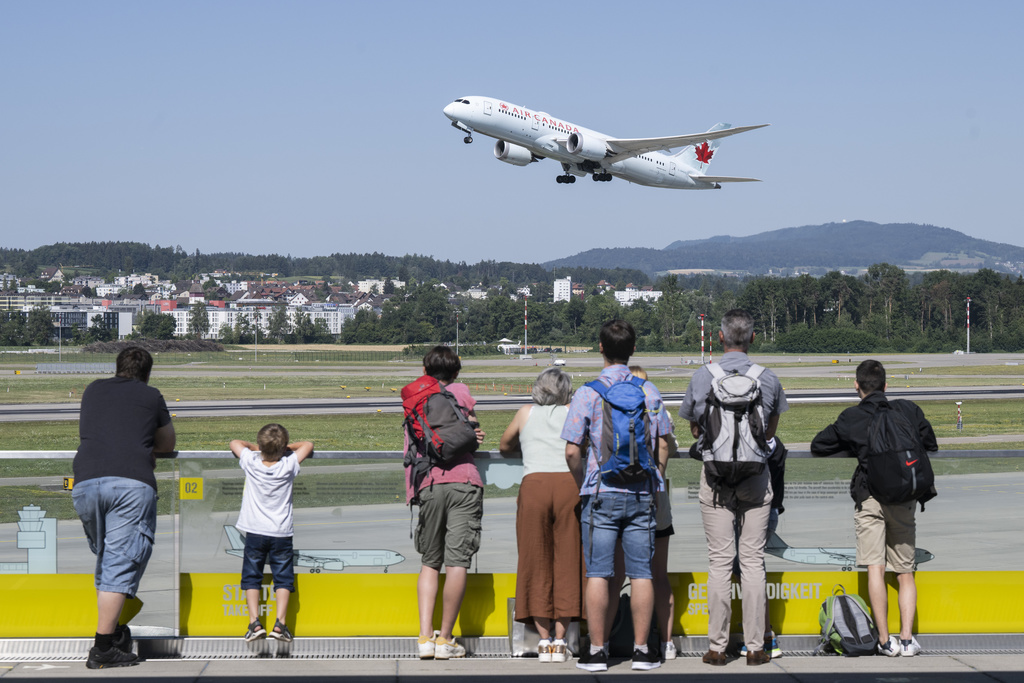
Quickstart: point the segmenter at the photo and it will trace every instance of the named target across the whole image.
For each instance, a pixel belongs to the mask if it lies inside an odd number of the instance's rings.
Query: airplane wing
[[[716,176],[710,176],[695,174],[690,174],[690,177],[694,180],[699,182],[716,183],[743,182],[761,182],[760,179],[740,177]]]
[[[653,151],[665,151],[718,139],[768,126],[769,124],[758,124],[685,135],[655,138],[623,139],[606,139],[607,146],[614,153],[604,161],[608,163],[614,163],[624,159],[638,156]]]

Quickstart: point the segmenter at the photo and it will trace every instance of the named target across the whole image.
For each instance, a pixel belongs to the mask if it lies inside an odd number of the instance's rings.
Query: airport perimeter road
[[[923,655],[912,658],[882,658],[804,657],[784,656],[760,667],[747,667],[743,659],[734,660],[723,667],[710,667],[694,656],[677,658],[650,672],[631,672],[629,660],[612,660],[607,673],[595,674],[576,669],[574,660],[564,663],[541,663],[534,659],[506,659],[470,658],[443,662],[408,659],[272,659],[150,660],[130,668],[90,671],[79,661],[0,663],[0,677],[4,680],[57,681],[88,679],[173,682],[248,683],[265,680],[319,682],[449,683],[458,680],[491,682],[568,679],[594,682],[609,677],[637,683],[643,679],[685,676],[683,680],[718,681],[722,683],[756,680],[768,683],[1024,683],[1024,654],[982,654],[978,655]]]

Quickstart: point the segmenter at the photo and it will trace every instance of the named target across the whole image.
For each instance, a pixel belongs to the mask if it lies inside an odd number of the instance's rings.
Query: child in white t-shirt
[[[293,636],[285,624],[290,593],[294,591],[292,496],[294,476],[299,472],[299,464],[313,453],[313,443],[308,441],[289,443],[288,431],[280,424],[270,423],[259,430],[256,444],[240,440],[232,440],[229,446],[247,477],[236,528],[245,534],[241,588],[245,591],[249,616],[249,626],[244,638],[248,642],[268,636],[259,618],[259,606],[264,566],[269,559],[276,596],[276,623],[269,635],[278,640],[290,642]]]

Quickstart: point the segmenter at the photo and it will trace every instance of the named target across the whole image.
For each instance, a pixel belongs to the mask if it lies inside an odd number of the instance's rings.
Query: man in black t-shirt
[[[83,393],[80,412],[80,445],[73,463],[75,481],[72,495],[75,509],[82,522],[90,548],[96,555],[95,585],[97,590],[98,620],[94,646],[89,653],[87,667],[93,669],[133,665],[139,657],[133,652],[130,629],[118,623],[126,599],[135,595],[152,551],[156,524],[156,506],[155,453],[174,451],[175,433],[165,401],[158,390],[147,385],[153,361],[149,353],[140,347],[128,347],[117,356],[115,377],[93,381]]]

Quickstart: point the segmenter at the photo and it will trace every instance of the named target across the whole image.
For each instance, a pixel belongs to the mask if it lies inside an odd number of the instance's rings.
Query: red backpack
[[[413,467],[411,482],[414,491],[418,492],[420,484],[432,466],[447,467],[455,457],[475,452],[479,447],[475,430],[476,424],[470,421],[468,413],[436,378],[424,376],[407,385],[401,391],[405,418],[403,425],[409,437],[409,446],[405,454],[404,467]],[[418,504],[418,495],[414,495],[413,503]]]

